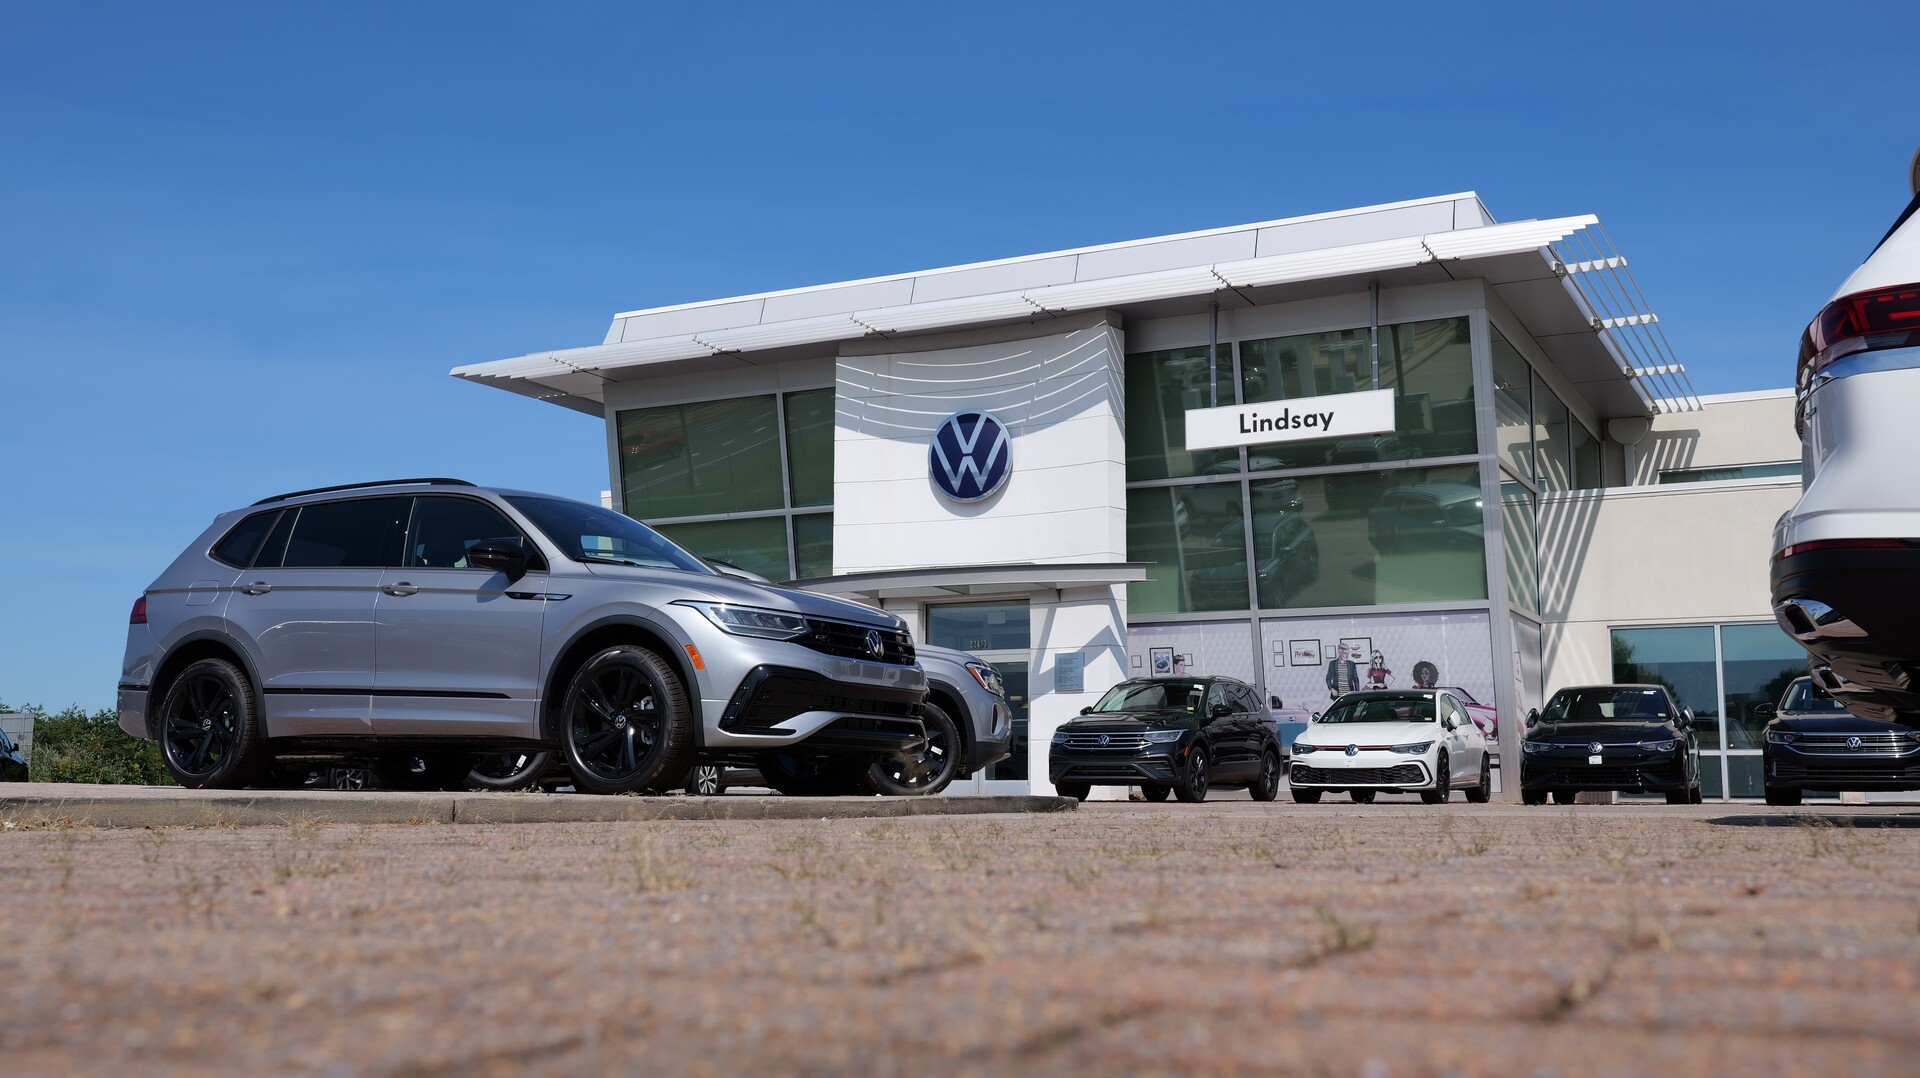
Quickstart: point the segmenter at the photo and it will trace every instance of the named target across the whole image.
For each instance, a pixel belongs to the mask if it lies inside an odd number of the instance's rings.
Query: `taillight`
[[[1818,551],[1876,549],[1906,549],[1914,545],[1911,541],[1899,538],[1863,538],[1851,539],[1817,540],[1791,545],[1775,553],[1774,561],[1800,554]]]
[[[147,598],[143,595],[135,600],[130,614],[129,625],[143,625],[148,623],[147,610]]]
[[[1835,360],[1857,352],[1920,345],[1920,283],[1856,293],[1831,302],[1817,315],[1803,335],[1799,359],[1798,386],[1803,390],[1809,387],[1811,378]]]

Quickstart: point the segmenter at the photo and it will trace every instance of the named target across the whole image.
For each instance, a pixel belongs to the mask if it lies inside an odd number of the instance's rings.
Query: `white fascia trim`
[[[1792,399],[1795,395],[1795,391],[1790,387],[1785,388],[1750,391],[1744,391],[1715,394],[1701,395],[1696,398],[1701,404],[1706,405],[1778,399]]]

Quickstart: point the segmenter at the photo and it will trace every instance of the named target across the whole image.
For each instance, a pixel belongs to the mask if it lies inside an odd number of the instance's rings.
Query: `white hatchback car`
[[[1920,407],[1920,212],[1920,155],[1916,155],[1911,179],[1915,197],[1860,267],[1847,278],[1808,328],[1801,343],[1797,380],[1796,424],[1803,443],[1804,490],[1799,501],[1776,525],[1770,581],[1778,621],[1810,654],[1810,673],[1816,683],[1859,716],[1920,726],[1920,622],[1912,616],[1920,591],[1920,491],[1911,480],[1913,420]]]
[[[1326,791],[1346,791],[1355,803],[1371,803],[1379,792],[1417,792],[1427,804],[1445,803],[1456,786],[1464,787],[1469,802],[1488,802],[1492,788],[1487,742],[1459,699],[1445,689],[1362,691],[1340,696],[1323,715],[1297,736],[1293,744],[1290,783],[1295,802],[1316,803]]]

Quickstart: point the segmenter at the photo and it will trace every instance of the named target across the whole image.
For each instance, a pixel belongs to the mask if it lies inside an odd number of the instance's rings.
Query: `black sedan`
[[[1554,695],[1543,710],[1529,713],[1522,746],[1521,797],[1528,804],[1571,802],[1578,791],[1612,791],[1632,793],[1664,793],[1670,805],[1701,802],[1700,770],[1691,712],[1676,705],[1664,686],[1640,684],[1564,688]]]
[[[1769,805],[1799,805],[1805,790],[1894,791],[1920,789],[1920,729],[1856,716],[1804,677],[1792,682],[1777,709],[1761,704],[1755,714],[1772,716],[1764,731],[1764,798]]]
[[[1272,801],[1277,796],[1282,776],[1282,751],[1272,714],[1249,685],[1223,676],[1132,679],[1111,688],[1097,703],[1057,729],[1050,747],[1049,775],[1058,793],[1084,800],[1094,785],[1140,786],[1149,800],[1164,800],[1170,792],[1183,802],[1201,802],[1213,785],[1245,785],[1255,800]]]
[[[26,760],[4,731],[0,731],[0,781],[10,781],[25,782],[29,781],[29,768]]]

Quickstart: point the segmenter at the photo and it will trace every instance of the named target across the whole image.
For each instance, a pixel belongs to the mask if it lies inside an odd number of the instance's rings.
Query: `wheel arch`
[[[246,649],[230,636],[213,630],[201,630],[184,635],[170,647],[155,668],[155,674],[148,688],[147,725],[149,740],[157,740],[157,725],[167,693],[182,671],[194,662],[209,658],[223,659],[234,663],[239,667],[253,689],[261,714],[255,717],[264,736],[267,731],[263,685],[257,666]]]
[[[704,725],[698,681],[693,675],[688,656],[672,634],[659,624],[634,615],[615,615],[585,625],[559,650],[544,682],[540,711],[540,727],[543,739],[560,744],[560,703],[568,683],[588,658],[606,648],[622,644],[632,644],[648,647],[662,658],[681,681],[692,709],[696,748],[704,746]]]
[[[929,676],[927,680],[927,701],[946,713],[953,721],[960,735],[961,743],[959,748],[962,767],[955,777],[963,777],[972,771],[964,765],[974,746],[973,717],[966,707],[964,698],[958,688],[945,681]]]

